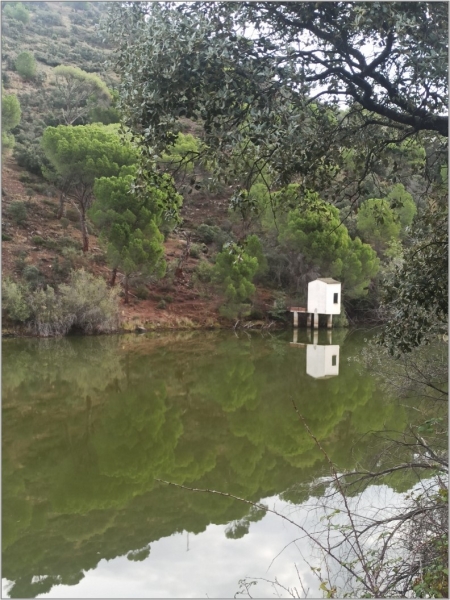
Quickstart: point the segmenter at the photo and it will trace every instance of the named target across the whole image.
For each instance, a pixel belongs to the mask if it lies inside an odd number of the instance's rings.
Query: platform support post
[[[308,313],[307,316],[307,327],[310,328],[311,326],[311,313]]]
[[[313,326],[314,329],[318,329],[319,325],[319,315],[318,313],[314,313],[314,317]]]
[[[298,312],[293,312],[293,324],[294,328],[298,328]]]
[[[330,314],[331,315],[327,315],[327,328],[330,329],[332,328],[332,315]]]

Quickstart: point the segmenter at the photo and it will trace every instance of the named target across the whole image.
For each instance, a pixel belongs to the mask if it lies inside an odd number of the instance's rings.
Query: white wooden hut
[[[308,297],[307,302],[308,326],[311,322],[311,315],[314,315],[314,328],[318,328],[318,317],[320,313],[328,316],[328,327],[332,327],[332,315],[338,315],[341,311],[341,283],[331,278],[318,278],[308,284]]]
[[[316,379],[325,379],[339,375],[339,345],[323,345],[307,344],[306,361],[306,373]]]

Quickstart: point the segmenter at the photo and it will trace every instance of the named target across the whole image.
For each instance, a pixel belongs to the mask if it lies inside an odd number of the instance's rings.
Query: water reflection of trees
[[[300,425],[292,409],[291,397],[337,463],[346,468],[375,448],[354,446],[361,433],[385,424],[399,425],[405,419],[403,409],[380,397],[372,378],[358,373],[346,358],[359,350],[357,345],[347,344],[342,348],[340,377],[318,382],[305,376],[304,356],[288,347],[284,338],[266,341],[255,336],[241,341],[227,335],[205,334],[178,339],[121,337],[54,340],[10,341],[4,346],[3,379],[3,571],[5,577],[15,582],[10,595],[28,597],[47,591],[56,583],[75,584],[83,577],[82,571],[94,568],[100,559],[128,555],[132,561],[145,558],[151,542],[184,530],[199,533],[210,523],[229,524],[227,536],[241,537],[256,517],[248,514],[245,506],[227,498],[190,494],[155,484],[155,477],[225,491],[256,501],[264,497],[285,492],[285,498],[300,502],[311,493],[303,484],[311,481],[326,468],[313,442]],[[31,578],[46,575],[39,582]]]

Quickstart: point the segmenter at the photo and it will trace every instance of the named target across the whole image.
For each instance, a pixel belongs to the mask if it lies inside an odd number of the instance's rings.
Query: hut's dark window
[[[332,355],[332,366],[336,366],[337,360],[337,355]]]
[[[334,304],[338,304],[338,293],[334,293],[334,301],[333,299]]]

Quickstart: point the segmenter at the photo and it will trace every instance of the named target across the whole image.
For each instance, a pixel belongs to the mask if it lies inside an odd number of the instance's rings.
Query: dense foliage
[[[355,201],[363,192],[371,172],[375,171],[378,163],[392,157],[396,147],[423,131],[446,136],[448,124],[446,115],[447,63],[447,27],[446,10],[443,3],[396,3],[392,4],[335,2],[331,3],[205,3],[194,4],[133,3],[112,5],[108,26],[111,43],[116,45],[116,64],[122,75],[121,106],[127,123],[149,145],[161,152],[177,137],[181,115],[204,124],[205,155],[217,176],[248,190],[264,169],[272,174],[272,185],[289,182],[293,176],[300,176],[305,187],[321,191],[334,184],[334,201],[347,197]],[[343,178],[336,176],[346,169],[344,148],[355,151],[354,171]],[[243,168],[236,182],[235,162],[239,158],[243,164],[250,148],[254,157],[252,169]],[[369,40],[376,53],[366,56],[360,46]],[[347,100],[348,108],[343,112],[336,102],[341,98]]]
[[[160,278],[165,272],[164,248],[162,243],[164,238],[159,229],[171,207],[177,209],[183,200],[176,192],[169,176],[154,174],[153,185],[147,185],[144,193],[136,194],[132,189],[134,174],[124,174],[120,177],[102,177],[96,180],[93,191],[96,199],[90,212],[90,216],[99,229],[106,245],[109,264],[116,273],[118,268],[125,276],[125,302],[128,302],[129,276],[138,272]]]
[[[17,71],[25,80],[33,79],[36,74],[37,70],[37,66],[35,58],[33,54],[27,51],[26,51],[19,54],[16,59],[14,64]]]
[[[48,178],[55,179],[60,188],[75,204],[79,212],[83,237],[83,251],[87,251],[89,247],[89,241],[86,223],[86,211],[90,208],[93,198],[93,186],[96,178],[117,176],[123,166],[129,166],[135,163],[137,158],[136,152],[130,143],[120,139],[116,126],[105,126],[97,124],[82,126],[68,126],[48,127],[45,131],[42,138],[42,144],[46,157],[50,161],[52,170],[47,172]]]
[[[30,14],[26,7],[20,2],[9,2],[4,5],[3,11],[6,16],[21,22],[21,23],[26,24],[30,21]]]
[[[20,103],[16,95],[12,94],[4,94],[2,88],[2,152],[13,147],[14,145],[14,136],[9,132],[20,123],[21,116],[21,110]]]
[[[258,271],[258,259],[233,243],[230,243],[225,245],[222,251],[217,255],[213,275],[214,280],[221,284],[226,301],[225,305],[222,308],[222,313],[231,318],[236,317],[240,318],[250,311],[248,302],[255,291],[255,287],[252,281]]]
[[[108,333],[117,329],[118,319],[117,292],[108,288],[104,280],[82,270],[72,272],[68,283],[60,285],[56,291],[52,286],[40,287],[33,290],[29,285],[16,283],[8,278],[4,279],[2,286],[2,308],[7,319],[13,322],[23,323],[27,329],[37,335],[44,337],[55,335],[65,335],[73,329],[87,334],[92,333]]]
[[[310,271],[312,267],[321,276],[337,278],[343,285],[343,292],[347,298],[351,299],[366,295],[371,279],[377,274],[379,262],[373,249],[368,244],[363,244],[359,238],[351,239],[345,226],[340,221],[338,209],[316,198],[310,198],[306,208],[300,208],[289,212],[285,229],[280,233],[280,241],[287,249],[301,254],[304,261],[311,266],[305,265],[304,270]]]
[[[88,73],[77,67],[58,65],[53,71],[61,105],[62,116],[66,125],[71,125],[82,117],[88,114],[94,106],[109,103],[111,99],[111,95],[106,85],[101,78],[94,74]]]
[[[411,235],[413,244],[406,249],[403,264],[397,267],[391,281],[386,282],[385,300],[388,310],[389,319],[381,340],[388,346],[392,354],[407,352],[423,343],[428,342],[436,336],[445,334],[448,329],[448,209],[446,205],[433,205],[416,222]]]

